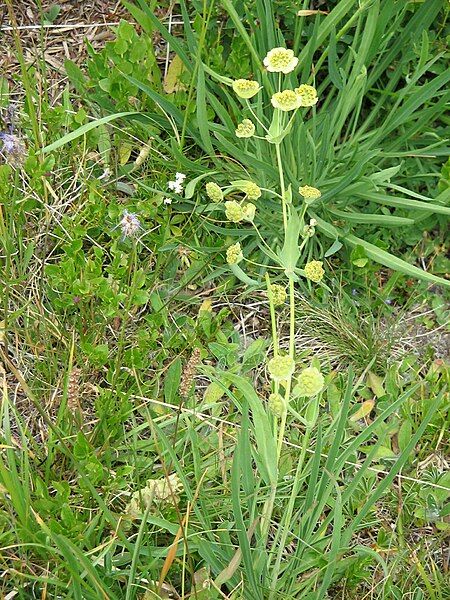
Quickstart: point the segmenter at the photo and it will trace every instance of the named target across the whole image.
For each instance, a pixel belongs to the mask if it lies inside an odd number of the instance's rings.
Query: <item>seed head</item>
[[[285,287],[281,285],[275,284],[270,284],[270,290],[272,297],[273,303],[275,307],[283,305],[287,299],[287,295]]]
[[[275,416],[280,417],[282,416],[286,409],[286,404],[285,400],[281,394],[277,393],[271,393],[268,400],[268,405],[269,409]]]
[[[206,187],[206,193],[207,195],[213,202],[218,203],[222,201],[223,199],[223,194],[221,188],[214,182],[208,182],[205,187]]]
[[[295,368],[295,363],[293,359],[289,356],[278,356],[272,358],[268,363],[267,367],[270,374],[272,378],[276,381],[281,381],[289,379],[293,375]]]
[[[324,388],[324,378],[321,372],[315,367],[308,367],[300,372],[297,384],[295,387],[296,392],[301,396],[308,397],[312,397],[318,394]]]
[[[314,282],[320,282],[323,278],[325,272],[322,266],[324,262],[320,261],[316,261],[314,260],[309,262],[305,265],[304,270],[306,278]]]
[[[192,354],[185,367],[182,376],[179,389],[180,396],[184,399],[187,398],[192,387],[197,370],[200,363],[200,352],[199,348],[195,348],[192,353]]]
[[[243,220],[244,216],[244,210],[238,202],[234,201],[226,201],[225,204],[225,213],[228,220],[232,222],[237,223]]]
[[[242,190],[246,195],[247,199],[255,201],[256,200],[260,197],[262,193],[260,187],[256,184],[254,182],[248,181],[243,185]]]
[[[226,256],[227,262],[230,265],[234,265],[239,263],[243,258],[241,247],[239,242],[236,243],[236,244],[229,246],[226,252]]]

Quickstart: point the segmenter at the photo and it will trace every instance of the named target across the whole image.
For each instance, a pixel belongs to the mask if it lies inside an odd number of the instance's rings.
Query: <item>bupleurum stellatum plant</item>
[[[261,188],[255,180],[236,180],[222,188],[213,180],[207,181],[205,189],[207,195],[214,204],[211,209],[224,211],[225,217],[230,223],[253,227],[257,235],[260,251],[266,255],[268,262],[265,274],[266,293],[270,308],[273,354],[267,362],[267,371],[271,381],[271,392],[267,400],[267,408],[273,416],[272,433],[276,449],[275,472],[280,459],[288,414],[290,410],[303,421],[307,431],[303,442],[308,443],[309,433],[317,418],[320,394],[324,387],[324,377],[316,364],[307,367],[299,372],[297,368],[295,346],[295,302],[296,286],[301,279],[320,286],[325,274],[321,257],[313,255],[314,249],[311,243],[315,234],[316,219],[305,220],[307,208],[321,197],[321,192],[308,180],[296,191],[287,183],[280,149],[285,137],[290,134],[292,124],[297,115],[305,120],[318,101],[318,93],[312,85],[302,84],[289,90],[285,83],[285,76],[294,70],[298,62],[292,50],[280,47],[268,51],[263,63],[269,73],[275,73],[277,90],[272,93],[256,81],[240,79],[233,82],[232,89],[243,102],[255,121],[245,118],[239,123],[235,131],[236,138],[250,138],[254,136],[274,147],[278,179],[278,189]],[[258,226],[258,201],[263,193],[276,199],[273,218],[282,222],[282,237],[271,247]],[[246,257],[239,241],[227,248],[226,260],[234,274],[245,283],[257,285],[245,271],[245,264],[256,264]],[[271,124],[266,126],[257,116],[250,102],[256,94],[268,94],[272,110]],[[282,348],[277,328],[276,309],[284,304],[288,299],[289,339],[287,351]],[[262,516],[262,532],[267,537],[277,489],[276,478],[271,484],[271,493],[265,504]],[[293,409],[292,403],[295,398],[306,398],[303,416]],[[277,557],[275,569],[275,582],[280,566],[281,554]],[[272,283],[272,272],[276,273],[277,283]]]

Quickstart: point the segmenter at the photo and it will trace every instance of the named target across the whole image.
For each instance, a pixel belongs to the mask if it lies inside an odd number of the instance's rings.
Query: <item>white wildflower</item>
[[[177,194],[182,194],[183,190],[183,184],[186,177],[187,176],[183,173],[177,172],[175,175],[175,180],[172,180],[168,182],[168,189],[172,191]]]

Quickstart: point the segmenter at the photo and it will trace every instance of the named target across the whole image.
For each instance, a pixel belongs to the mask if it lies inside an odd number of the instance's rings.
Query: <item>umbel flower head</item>
[[[235,93],[241,98],[247,99],[251,98],[258,93],[260,87],[259,82],[245,79],[239,79],[232,82],[232,86]]]
[[[251,222],[253,222],[256,212],[256,206],[252,203],[247,203],[243,208],[243,216],[244,220]]]
[[[249,181],[242,186],[242,190],[246,195],[247,199],[252,200],[257,200],[261,195],[261,190],[258,185],[253,182]]]
[[[286,290],[284,286],[276,284],[270,284],[270,290],[272,297],[273,303],[275,307],[283,305],[285,303],[287,296]]]
[[[318,98],[317,91],[313,86],[303,84],[295,89],[295,93],[299,96],[301,103],[300,105],[303,107],[307,107],[314,106],[318,102]]]
[[[269,51],[264,59],[263,63],[269,72],[281,72],[285,74],[292,72],[298,64],[298,58],[294,56],[294,52],[292,50],[281,47],[277,47]]]
[[[240,204],[235,201],[226,201],[225,204],[225,213],[228,220],[232,222],[237,223],[243,220],[244,216],[244,211]]]
[[[286,112],[294,110],[301,106],[301,98],[292,90],[285,90],[280,92],[276,92],[271,98],[271,102],[274,107],[282,111]]]
[[[305,238],[310,238],[314,236],[315,234],[315,227],[317,224],[317,220],[312,218],[313,219],[310,219],[309,225],[305,225],[302,232],[302,236]]]
[[[235,131],[235,135],[239,138],[248,138],[252,137],[255,133],[255,126],[250,119],[245,119],[240,123],[239,123]]]
[[[221,188],[214,182],[208,182],[205,187],[207,196],[214,202],[217,203],[221,202],[223,199],[223,194]]]
[[[229,246],[226,252],[226,256],[227,262],[230,265],[234,265],[239,263],[243,258],[241,247],[239,242],[236,243],[236,244]]]
[[[122,231],[123,239],[136,236],[140,229],[142,229],[139,219],[135,213],[131,213],[126,210],[124,210],[122,218],[119,223],[119,225]]]
[[[286,409],[286,404],[285,400],[281,394],[277,393],[271,393],[268,400],[268,405],[269,409],[275,416],[280,417],[282,416]]]
[[[177,474],[170,474],[167,479],[163,477],[159,479],[151,479],[147,481],[147,485],[143,488],[134,492],[126,509],[127,515],[133,519],[141,518],[148,508],[154,505],[156,510],[157,504],[172,504],[178,502],[178,496],[183,490],[183,484],[179,479]]]
[[[323,265],[322,261],[316,261],[314,260],[307,263],[304,268],[305,276],[310,280],[314,282],[320,282],[323,277],[325,272],[322,266]]]
[[[272,378],[276,381],[283,381],[289,379],[293,375],[295,368],[295,363],[292,357],[285,355],[287,356],[278,356],[274,357],[269,361],[267,366],[270,374]]]
[[[321,197],[321,193],[320,190],[314,187],[307,185],[299,187],[299,194],[304,198],[308,200],[313,200],[317,199]]]
[[[324,388],[324,378],[321,372],[315,367],[308,367],[300,372],[295,390],[299,396],[308,397],[312,397],[318,394]]]

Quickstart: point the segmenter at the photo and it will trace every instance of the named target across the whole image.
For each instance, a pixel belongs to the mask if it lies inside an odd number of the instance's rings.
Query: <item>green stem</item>
[[[272,249],[269,244],[265,241],[254,222],[252,224],[260,240],[265,247],[272,253],[273,253]]]
[[[266,273],[267,292],[269,301],[271,321],[272,333],[273,345],[274,357],[277,357],[279,349],[277,332],[276,323],[276,318],[275,309],[273,301],[273,298],[270,287],[270,278],[268,273]],[[275,386],[278,387],[278,385]]]
[[[264,130],[268,135],[269,131],[266,127],[258,117],[252,108],[250,104],[248,99],[246,99],[246,104],[252,115],[258,123]],[[261,137],[260,139],[266,139]],[[260,137],[258,136],[252,136],[255,137]]]
[[[289,349],[289,356],[294,360],[295,348],[295,295],[294,280],[292,276],[289,279],[289,289],[290,311],[290,326]]]
[[[267,544],[267,539],[270,525],[270,521],[273,511],[275,500],[277,488],[277,484],[276,483],[271,486],[271,492],[269,497],[265,503],[262,511],[261,518],[261,530],[262,538]]]
[[[275,147],[279,174],[281,191],[282,200],[283,220],[284,228],[286,234],[287,226],[287,207],[285,193],[285,187],[284,174],[282,165],[281,158],[280,144],[276,144]]]
[[[290,525],[292,521],[292,516],[301,481],[301,474],[306,454],[309,444],[311,429],[307,428],[303,439],[302,448],[297,467],[292,492],[289,501],[287,509],[284,516],[284,522],[285,526],[280,528],[281,536],[278,546],[276,561],[272,573],[269,600],[273,600],[284,551],[288,534],[290,530]],[[278,540],[275,538],[275,545]]]
[[[290,323],[289,346],[289,356],[294,360],[295,350],[295,298],[294,279],[289,276],[289,288],[290,310]],[[278,437],[277,452],[278,461],[281,455],[283,440],[286,425],[287,413],[287,407],[290,399],[290,395],[292,380],[292,376],[290,376],[286,384],[285,391],[285,402],[286,408],[283,414]]]

